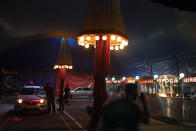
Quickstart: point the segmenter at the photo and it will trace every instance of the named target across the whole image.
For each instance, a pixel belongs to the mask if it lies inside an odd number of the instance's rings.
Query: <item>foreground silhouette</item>
[[[110,104],[105,105],[101,113],[101,115],[98,126],[97,131],[138,131],[138,124],[141,122],[145,123],[143,124],[148,124],[149,122],[149,114],[148,112],[145,98],[143,94],[141,94],[140,98],[143,105],[143,111],[140,110],[140,109],[135,103],[138,93],[137,92],[137,85],[135,84],[127,84],[125,88],[125,92],[126,94],[125,98],[108,103]]]

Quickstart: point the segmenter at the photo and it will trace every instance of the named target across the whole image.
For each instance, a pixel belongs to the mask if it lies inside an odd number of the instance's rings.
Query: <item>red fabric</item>
[[[107,98],[106,87],[105,77],[107,76],[110,71],[110,35],[107,35],[107,40],[102,40],[102,36],[104,35],[99,35],[100,39],[101,40],[96,41],[95,57],[94,62],[94,81],[95,79],[94,88],[94,101],[93,114],[92,118],[90,122],[90,126],[89,129],[90,131],[94,131],[94,129],[96,129],[98,121],[99,121],[99,115],[104,103],[105,102]]]
[[[99,35],[100,39],[97,41],[96,42],[95,54],[94,65],[94,75],[97,77],[103,77],[107,76],[110,71],[110,35],[105,35],[107,36],[107,40],[102,40],[102,36],[104,35]]]
[[[107,36],[107,40],[102,40],[102,34],[99,35],[100,39],[96,41],[95,55],[94,64],[94,78],[95,82],[94,87],[94,97],[95,99],[94,106],[97,106],[96,103],[103,104],[104,102],[107,98],[106,89],[105,78],[108,74],[110,71],[110,35],[105,35]]]
[[[93,75],[91,74],[80,73],[74,72],[66,72],[66,77],[64,79],[64,89],[67,83],[68,84],[70,89],[73,89],[79,86],[88,87],[88,86],[92,88],[93,88],[94,84],[94,82]],[[65,74],[64,73],[59,71],[59,72],[56,73],[56,95],[58,95],[59,94],[60,82],[61,79],[59,79],[63,77],[61,76]]]
[[[57,71],[56,72],[56,95],[59,95],[60,87],[60,83],[62,79],[65,81],[66,75],[66,69],[64,68],[62,69],[61,69]]]

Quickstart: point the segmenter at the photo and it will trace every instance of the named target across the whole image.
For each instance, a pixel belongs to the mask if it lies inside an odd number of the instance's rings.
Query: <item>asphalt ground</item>
[[[13,115],[12,108],[13,108],[11,104],[0,103],[0,111],[4,109],[4,112],[7,108],[7,113],[4,114],[4,119],[1,114],[0,131],[84,131],[88,128],[88,123],[90,119],[86,110],[86,106],[90,105],[89,100],[87,99],[71,99],[68,104],[65,104],[65,111],[61,112],[57,111],[54,115],[53,113],[49,114],[25,114],[20,117],[17,117]],[[191,126],[176,124],[170,124],[159,121],[158,120],[150,119],[150,124],[148,125],[140,124],[140,131],[196,131],[196,126]],[[56,105],[56,109],[58,109],[58,105]]]

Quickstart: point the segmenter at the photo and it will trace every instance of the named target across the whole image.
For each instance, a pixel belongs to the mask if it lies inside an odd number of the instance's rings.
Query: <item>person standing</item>
[[[140,99],[143,104],[143,111],[141,111],[137,105],[135,103],[137,96],[137,85],[135,84],[127,84],[125,87],[125,91],[126,95],[125,98],[123,98],[119,100],[113,101],[103,107],[100,118],[99,123],[97,129],[97,131],[139,131],[138,124],[141,122],[145,123],[143,124],[148,124],[149,122],[149,115],[147,107],[146,100],[143,94],[141,94]]]
[[[64,100],[63,93],[64,85],[64,81],[62,78],[60,85],[60,92],[58,101],[59,103],[59,107],[58,111],[63,111],[64,109]]]
[[[70,89],[68,84],[67,83],[65,90],[64,91],[65,93],[64,98],[66,103],[68,103],[68,98],[70,93]]]
[[[44,89],[46,93],[47,105],[47,112],[50,113],[51,111],[51,106],[52,108],[53,113],[55,113],[55,92],[52,87],[51,87],[49,83],[46,83],[46,87],[45,85]]]

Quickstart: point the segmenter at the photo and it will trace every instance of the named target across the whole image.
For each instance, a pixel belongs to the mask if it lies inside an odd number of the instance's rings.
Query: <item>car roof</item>
[[[42,89],[42,86],[26,86],[26,85],[22,88],[31,88]]]
[[[79,88],[90,88],[88,87],[76,87]]]

